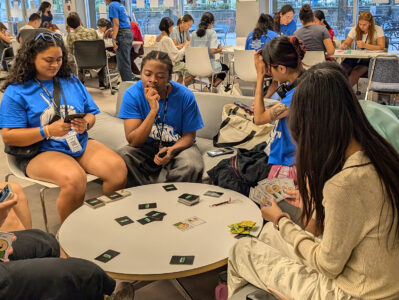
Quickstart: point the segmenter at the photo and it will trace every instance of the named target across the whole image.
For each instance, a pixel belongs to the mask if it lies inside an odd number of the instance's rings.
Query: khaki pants
[[[336,299],[334,300],[354,299],[337,287],[334,280],[328,278],[309,266],[295,254],[292,246],[283,240],[279,232],[274,228],[272,223],[268,222],[264,227],[258,239],[254,238],[243,238],[238,241],[232,249],[230,255],[228,263],[228,285],[229,297],[231,296],[248,283],[250,283],[261,289],[266,290],[269,288],[276,290],[285,295],[289,299],[297,299],[304,300],[309,299],[316,300],[318,299],[323,300]]]

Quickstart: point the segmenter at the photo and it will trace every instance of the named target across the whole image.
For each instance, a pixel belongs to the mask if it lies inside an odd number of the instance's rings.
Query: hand
[[[303,202],[300,194],[298,190],[293,191],[287,190],[284,191],[284,192],[292,197],[288,198],[286,198],[285,201],[286,201],[294,206],[300,208],[302,211],[303,207]]]
[[[343,42],[340,47],[340,49],[343,49],[344,50],[348,48],[348,45],[347,47],[346,43]]]
[[[222,51],[223,50],[223,46],[222,45],[218,45],[218,50]]]
[[[264,199],[265,203],[266,204],[262,205],[261,206],[262,217],[266,220],[274,223],[277,217],[282,214],[282,210],[279,207],[273,197],[269,199]]]
[[[264,76],[267,74],[266,69],[266,65],[264,61],[263,60],[262,54],[262,50],[258,50],[254,55],[254,60],[256,72],[257,72],[258,76],[260,75]]]
[[[78,118],[71,120],[71,129],[76,132],[80,134],[83,134],[87,129],[87,124],[88,122],[83,118]]]
[[[158,154],[155,155],[154,159],[154,163],[160,166],[168,163],[172,157],[172,148],[164,147],[160,150],[159,150]],[[164,157],[160,158],[158,155],[161,153],[162,153],[166,151],[167,153]]]
[[[18,201],[18,197],[17,194],[14,194],[12,198],[2,203],[0,203],[0,226],[2,225],[7,217],[9,212],[12,207],[16,205]]]
[[[50,134],[50,136],[59,137],[61,137],[65,135],[70,131],[71,127],[71,123],[66,123],[61,119],[49,125],[48,126],[48,130]]]
[[[150,106],[150,109],[153,111],[157,113],[159,108],[159,104],[158,102],[160,99],[160,97],[157,90],[153,88],[149,87],[151,88],[144,88],[145,96]]]
[[[8,256],[12,255],[13,253],[13,247],[11,246],[8,251]],[[12,242],[14,243],[17,239],[18,238],[14,235],[12,238]],[[7,258],[8,259],[2,259],[3,262],[7,262],[11,261]]]
[[[363,41],[359,40],[360,41],[356,41],[357,48],[366,48],[365,45],[366,45]]]
[[[116,50],[117,52],[118,46],[116,42],[116,41],[111,42],[113,43],[113,48],[115,52]]]

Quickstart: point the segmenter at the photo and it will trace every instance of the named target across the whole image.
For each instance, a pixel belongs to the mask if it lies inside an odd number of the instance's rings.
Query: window
[[[53,0],[52,9],[53,15],[53,19],[52,23],[57,24],[63,24],[66,22],[65,19],[63,5],[63,1],[61,0]]]

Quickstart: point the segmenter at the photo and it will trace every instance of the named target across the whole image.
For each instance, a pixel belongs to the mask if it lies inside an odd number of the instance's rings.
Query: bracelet
[[[47,139],[50,138],[51,135],[50,134],[48,127],[48,126],[47,124],[44,128],[46,132],[47,136]]]
[[[43,126],[40,126],[40,132],[41,136],[45,139],[46,138],[43,128]]]
[[[289,215],[289,214],[283,212],[283,213],[280,214],[276,219],[274,223],[274,228],[278,230],[280,229],[278,224],[279,224],[280,219],[284,217],[285,217],[289,219],[291,219]]]

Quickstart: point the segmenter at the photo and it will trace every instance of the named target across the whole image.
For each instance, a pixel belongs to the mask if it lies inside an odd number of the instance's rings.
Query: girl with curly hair
[[[61,222],[83,203],[86,187],[86,172],[100,177],[103,181],[103,193],[108,194],[125,186],[127,170],[123,160],[115,153],[104,145],[88,138],[88,130],[95,124],[95,114],[100,112],[87,90],[72,72],[71,66],[67,59],[68,55],[61,36],[50,32],[43,32],[23,44],[17,55],[9,76],[3,85],[4,94],[0,108],[0,123],[2,137],[5,145],[22,147],[40,143],[40,149],[38,154],[32,158],[16,157],[20,166],[30,178],[41,180],[53,183],[60,187],[60,191],[57,201],[57,207]],[[76,116],[69,122],[65,119],[67,115],[78,114],[85,114]]]

